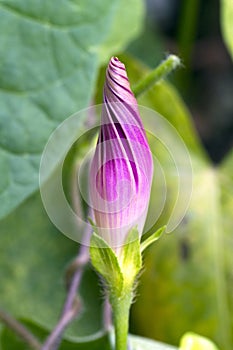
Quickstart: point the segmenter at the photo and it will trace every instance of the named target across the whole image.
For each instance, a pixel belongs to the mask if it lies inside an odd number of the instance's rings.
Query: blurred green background
[[[232,150],[233,132],[233,4],[231,0],[216,1],[182,0],[127,0],[66,0],[1,0],[0,5],[0,170],[0,308],[23,320],[42,340],[56,323],[65,295],[63,277],[65,269],[78,250],[78,245],[59,233],[50,221],[43,207],[38,190],[38,173],[41,154],[50,134],[62,121],[73,113],[101,99],[105,67],[111,55],[117,55],[125,63],[130,82],[135,84],[170,53],[175,53],[181,58],[183,65],[165,81],[161,82],[137,100],[140,104],[156,110],[176,128],[188,148],[192,162],[194,175],[193,194],[189,209],[179,227],[171,234],[164,236],[145,253],[144,267],[131,317],[131,332],[178,346],[180,337],[189,330],[210,338],[223,350],[231,350],[233,346],[233,240],[232,236],[233,188],[233,154]],[[91,268],[87,266],[81,288],[83,311],[67,330],[62,349],[108,349],[106,339],[96,337],[102,326],[103,298],[97,277]],[[151,146],[164,166],[168,186],[167,201],[156,226],[165,225],[170,213],[170,205],[176,196],[176,187],[166,158],[160,148],[152,144]],[[73,169],[73,160],[80,159],[88,148],[92,140],[84,138],[83,143],[68,160],[65,178],[68,193]],[[0,350],[27,349],[11,332],[2,328],[0,342]],[[155,190],[151,197],[151,211],[157,204]],[[86,120],[81,120],[77,127],[84,131]]]

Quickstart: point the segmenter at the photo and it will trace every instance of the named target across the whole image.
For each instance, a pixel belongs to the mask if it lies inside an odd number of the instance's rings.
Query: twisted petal
[[[151,154],[146,136],[139,113],[136,99],[131,91],[125,67],[115,56],[110,62],[106,72],[106,78],[104,88],[104,102],[102,110],[101,129],[97,145],[91,166],[90,175],[90,198],[94,211],[96,223],[103,238],[114,248],[119,247],[124,243],[127,233],[133,226],[137,225],[140,233],[142,232],[147,212],[153,171],[153,163]]]

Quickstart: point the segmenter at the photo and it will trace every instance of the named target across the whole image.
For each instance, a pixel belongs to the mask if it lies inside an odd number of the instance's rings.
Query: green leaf
[[[3,170],[0,182],[0,200],[2,204],[0,210],[0,217],[5,216],[38,188],[38,171],[41,153],[51,133],[59,123],[75,112],[87,106],[90,102],[93,93],[100,57],[105,60],[138,32],[142,13],[139,0],[131,0],[130,15],[130,21],[126,13],[123,17],[121,11],[122,0],[98,0],[94,1],[88,0],[59,0],[52,2],[45,0],[3,0],[0,4],[0,31],[5,34],[1,36],[0,55],[0,98],[1,102],[0,115],[0,165]],[[120,18],[124,18],[124,25],[115,27]],[[83,119],[77,125],[77,129],[82,127]],[[127,35],[122,36],[126,28]]]
[[[221,208],[220,206],[221,224],[221,232],[224,232],[223,238],[223,248],[224,250],[222,258],[224,261],[224,267],[225,273],[223,277],[225,278],[227,284],[225,287],[225,301],[227,298],[227,306],[229,315],[231,320],[231,324],[233,325],[233,293],[232,294],[233,286],[232,274],[233,268],[233,256],[232,252],[233,248],[232,229],[233,225],[233,220],[232,216],[233,210],[233,149],[231,151],[223,162],[220,166],[219,171],[220,194]],[[233,326],[231,328],[231,332],[233,335]],[[233,345],[233,338],[232,343]]]
[[[227,211],[220,195],[219,171],[208,166],[204,166],[201,161],[194,168],[194,175],[193,194],[189,209],[183,221],[173,234],[163,236],[159,244],[148,251],[145,257],[145,270],[139,288],[139,297],[137,302],[134,306],[133,317],[134,331],[140,331],[147,336],[154,336],[172,343],[177,343],[180,336],[189,329],[213,339],[223,349],[232,349],[232,314],[233,306],[231,273],[233,265],[232,254],[232,199]],[[159,318],[159,323],[152,323],[148,320]],[[176,315],[183,315],[177,319]],[[163,219],[166,220],[166,212]],[[175,325],[173,320],[176,318]]]
[[[65,298],[65,285],[63,278],[67,266],[77,254],[78,248],[78,244],[70,240],[56,230],[48,218],[42,205],[39,194],[30,198],[13,213],[0,222],[0,263],[1,297],[0,306],[16,317],[20,317],[29,318],[51,329],[56,323]],[[81,337],[98,332],[102,326],[102,303],[99,301],[101,297],[98,284],[98,280],[93,270],[87,267],[80,288],[80,293],[82,305],[82,312],[67,331],[69,334]]]
[[[79,340],[75,337],[65,337],[61,343],[59,350],[100,350],[98,349],[105,350],[111,350],[110,343],[108,339],[108,335],[104,332],[100,332],[99,334],[92,336],[87,337],[83,340]],[[10,330],[5,328],[3,331],[0,339],[2,347],[2,350],[31,350],[27,345]],[[24,325],[39,339],[41,340],[41,344],[45,340],[49,333],[47,328],[43,327],[40,325],[30,321],[23,321]]]
[[[180,343],[180,350],[218,350],[218,349],[215,344],[208,339],[199,335],[190,332],[185,334],[182,337]]]
[[[112,348],[108,335],[104,333],[100,334],[93,337],[87,337],[85,340],[81,341],[74,337],[65,337],[62,342],[59,350],[111,350]],[[166,344],[137,336],[129,335],[129,339],[131,346],[131,350],[177,350],[177,348]],[[2,346],[2,350],[29,350],[21,340],[16,337],[14,333],[10,330],[4,329],[3,333],[0,339]],[[37,324],[27,321],[23,322],[39,339],[43,340],[48,335],[48,331],[43,327]]]
[[[127,52],[134,57],[139,59],[139,60],[153,69],[157,65],[164,59],[164,52],[165,50],[163,40],[159,32],[155,26],[151,25],[151,22],[145,19],[144,27],[140,35],[135,40],[131,42],[127,48]],[[153,43],[153,45],[150,44]]]
[[[91,240],[90,253],[91,261],[93,266],[96,270],[105,280],[108,286],[113,290],[114,294],[120,295],[123,287],[123,277],[116,254],[114,252],[102,238],[97,234],[93,232]]]
[[[125,47],[129,41],[137,37],[142,30],[142,26],[144,14],[144,6],[143,1],[139,0],[127,0],[127,7],[125,4],[125,0],[121,0],[116,3],[115,9],[115,17],[112,23],[111,29],[107,38],[104,42],[100,47],[100,57],[102,62],[106,64],[106,59],[109,59],[110,55],[114,53],[115,54],[121,52]]]
[[[233,59],[233,4],[232,0],[221,0],[221,24],[223,37],[226,45]]]
[[[166,229],[166,226],[163,226],[154,233],[152,234],[146,239],[141,243],[141,252],[142,252],[148,247],[152,244],[159,239]]]
[[[177,344],[181,336],[190,329],[197,333],[214,340],[221,349],[227,350],[233,348],[232,329],[233,322],[232,271],[233,264],[232,253],[232,246],[233,175],[233,152],[220,167],[214,167],[209,161],[192,125],[191,116],[178,93],[170,84],[164,82],[158,84],[139,99],[140,103],[161,113],[177,130],[185,142],[188,148],[193,168],[193,186],[191,204],[182,222],[173,233],[162,237],[158,245],[152,247],[145,253],[145,271],[142,275],[139,287],[137,302],[133,305],[132,316],[132,330],[149,337],[153,337],[172,344]],[[152,151],[161,162],[166,179],[167,202],[155,228],[166,224],[177,198],[177,191],[173,171],[161,147],[151,144]],[[137,82],[146,70],[130,57],[121,58],[126,64],[130,81]],[[153,183],[149,213],[153,214],[157,204],[158,189]],[[155,176],[155,185],[157,180]]]

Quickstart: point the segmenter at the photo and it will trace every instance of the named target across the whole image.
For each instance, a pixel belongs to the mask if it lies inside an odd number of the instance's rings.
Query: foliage
[[[90,349],[97,350],[111,350],[111,344],[106,334],[101,334],[97,337],[94,337],[87,339],[81,343],[74,338],[70,338],[64,339],[61,345],[60,350],[86,350]],[[139,349],[148,350],[176,350],[176,348],[155,341],[149,340],[144,338],[131,335],[130,340],[134,349],[141,350]],[[25,346],[14,334],[14,333],[6,329],[3,333],[2,338],[2,350],[12,350],[16,349],[21,350],[30,350],[29,348],[25,348]],[[26,321],[26,325],[30,325],[30,329],[40,338],[43,339],[47,334],[46,330],[39,326]]]
[[[155,109],[163,115],[179,132],[188,147],[192,161],[194,178],[192,200],[188,211],[180,226],[175,230],[171,237],[165,235],[159,244],[149,250],[145,262],[147,268],[142,276],[142,282],[139,287],[139,298],[133,310],[133,329],[142,332],[143,335],[163,340],[168,339],[170,343],[177,344],[179,337],[186,331],[190,329],[213,339],[224,348],[230,349],[232,342],[232,301],[230,306],[232,284],[230,280],[232,265],[232,260],[225,261],[225,255],[230,256],[232,248],[232,243],[230,238],[232,221],[231,217],[232,207],[232,200],[221,197],[222,188],[227,186],[224,191],[225,195],[230,192],[233,184],[231,178],[232,164],[232,156],[218,168],[214,167],[208,159],[192,125],[189,113],[174,89],[167,83],[163,82],[156,86],[144,96],[139,99],[139,103]],[[172,184],[173,178],[166,166],[166,159],[156,144],[156,151],[161,163],[165,165],[165,172],[168,176],[168,196],[170,203],[176,195]],[[137,80],[139,75],[145,74],[145,68],[128,57],[126,61],[130,71],[129,75],[133,82]],[[169,206],[157,223],[158,227],[165,224],[170,212]],[[173,320],[176,314],[183,315],[174,324]],[[157,318],[161,321],[158,323],[149,321]],[[154,198],[153,207],[157,204]],[[155,192],[151,197],[156,198]],[[224,217],[220,214],[224,212]]]
[[[141,0],[131,0],[130,18],[127,11],[121,12],[122,1],[118,0],[109,1],[105,0],[89,1],[65,1],[61,0],[51,3],[44,0],[36,1],[26,0],[3,0],[0,5],[0,32],[2,33],[0,58],[1,62],[0,72],[1,100],[0,125],[0,162],[2,173],[0,184],[0,199],[2,204],[0,210],[0,217],[5,216],[38,188],[38,171],[40,156],[49,136],[56,126],[73,113],[85,107],[90,103],[100,60],[105,61],[138,33],[141,26],[142,10]],[[81,120],[77,128],[81,128],[83,121]],[[119,21],[123,22],[121,26],[116,25]],[[117,37],[117,41],[111,38]]]
[[[65,284],[62,277],[70,261],[78,253],[78,244],[69,240],[59,233],[49,220],[42,206],[38,191],[38,171],[41,154],[50,134],[63,120],[76,111],[86,107],[96,98],[97,103],[102,101],[102,86],[105,68],[100,65],[105,64],[111,55],[120,54],[131,40],[139,35],[142,25],[144,8],[141,0],[130,0],[126,6],[124,0],[74,0],[50,2],[45,0],[1,0],[0,5],[0,108],[0,219],[0,306],[25,323],[42,342],[56,324],[65,296]],[[233,345],[232,249],[233,171],[233,152],[217,168],[212,165],[205,152],[191,121],[191,116],[180,95],[170,83],[162,81],[139,99],[139,103],[156,110],[174,126],[183,139],[190,153],[194,171],[194,181],[193,196],[189,210],[182,223],[171,236],[163,235],[160,242],[146,251],[144,264],[145,270],[140,285],[137,302],[134,306],[131,319],[132,330],[146,336],[177,345],[184,332],[191,330],[213,339],[222,350],[231,350]],[[89,265],[85,270],[79,293],[82,304],[82,312],[67,330],[60,350],[111,349],[108,337],[102,330],[103,299],[97,277]],[[222,30],[229,52],[233,56],[232,13],[232,0],[222,0]],[[121,58],[126,65],[130,81],[134,85],[148,72],[148,68],[134,58],[123,53]],[[0,350],[27,350],[26,346],[11,330],[1,327]],[[134,349],[175,350],[173,346],[135,336],[130,336]],[[167,168],[170,201],[175,197],[174,184]],[[167,205],[157,225],[165,225],[170,209]],[[130,48],[131,53],[142,51],[135,41]],[[166,172],[166,160],[160,148],[155,150],[164,163]],[[76,127],[82,129],[86,120],[80,120]],[[194,349],[202,350],[197,339],[194,343]],[[152,209],[156,202],[152,193]],[[186,350],[186,345],[181,345],[181,349]],[[141,52],[141,57],[145,59],[145,54]],[[152,65],[152,56],[148,60]]]
[[[233,4],[231,0],[221,0],[221,23],[223,35],[226,45],[233,59],[233,24],[232,20],[233,16]]]

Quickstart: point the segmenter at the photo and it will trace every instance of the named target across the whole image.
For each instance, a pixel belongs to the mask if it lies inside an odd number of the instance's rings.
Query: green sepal
[[[94,232],[91,239],[90,255],[92,264],[96,270],[104,279],[112,294],[113,290],[115,296],[120,297],[124,294],[132,291],[135,280],[142,267],[142,262],[140,240],[139,233],[136,227],[130,230],[124,244],[121,249],[119,256],[117,256],[113,250],[104,239]]]
[[[131,289],[135,281],[136,277],[140,271],[142,267],[142,262],[140,242],[140,238],[138,230],[135,226],[134,228],[130,230],[126,239],[125,244],[122,248],[121,255],[120,253],[119,261],[124,280],[124,287],[128,289],[129,288]]]
[[[122,292],[123,286],[123,277],[117,257],[115,253],[107,243],[105,240],[95,233],[93,233],[91,238],[90,255],[91,261],[93,266],[96,270],[104,279],[109,289],[114,292],[115,295],[120,296]]]
[[[152,234],[145,240],[141,243],[141,253],[148,247],[160,238],[166,229],[166,226],[162,226],[164,227],[159,228],[156,232]]]

